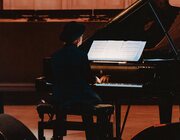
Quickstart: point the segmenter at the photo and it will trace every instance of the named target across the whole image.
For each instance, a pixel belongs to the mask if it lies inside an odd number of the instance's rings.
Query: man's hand
[[[108,83],[110,78],[110,76],[108,75],[104,75],[100,78],[99,79],[96,75],[96,83]]]

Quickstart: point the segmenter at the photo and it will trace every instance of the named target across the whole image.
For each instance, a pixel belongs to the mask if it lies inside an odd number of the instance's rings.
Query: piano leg
[[[132,105],[128,105],[127,112],[126,110],[125,119],[124,117],[122,128],[121,127],[121,105],[117,100],[114,104],[115,108],[115,118],[116,132],[116,139],[118,140],[122,140],[122,138],[123,130],[124,130],[127,119],[129,113],[130,107]]]
[[[122,126],[120,134],[120,136],[121,138],[125,127],[128,116],[130,109],[131,105],[129,104],[127,108],[127,110],[125,114],[124,120]]]
[[[115,121],[116,129],[116,136],[117,140],[121,140],[121,134],[120,136],[121,130],[121,105],[122,104],[118,103],[118,101],[115,101],[114,106],[115,104],[115,119],[116,123]]]
[[[160,122],[161,124],[166,123],[171,123],[172,114],[173,100],[173,95],[168,93],[169,94],[162,94],[164,95],[160,97],[159,100],[159,110]]]

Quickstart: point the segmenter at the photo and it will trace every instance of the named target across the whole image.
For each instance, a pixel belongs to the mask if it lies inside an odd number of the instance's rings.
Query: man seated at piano
[[[95,78],[95,82],[99,83],[108,82],[108,76],[103,76],[100,78],[97,77],[93,78],[90,68],[89,62],[86,54],[79,49],[78,47],[82,44],[83,34],[85,30],[85,26],[79,23],[75,22],[70,22],[65,25],[65,26],[60,36],[60,38],[64,43],[64,47],[56,52],[52,55],[52,67],[55,86],[54,87],[54,94],[58,104],[65,105],[69,105],[75,103],[80,103],[88,105],[94,105],[99,103],[102,102],[102,101],[98,95],[92,90],[89,84],[90,80],[92,83]],[[64,90],[66,94],[62,94]]]
[[[108,77],[106,76],[102,76],[101,78],[95,77],[93,78],[87,56],[87,54],[82,51],[78,48],[82,43],[83,38],[83,34],[85,30],[85,26],[82,24],[73,21],[66,24],[61,34],[60,33],[60,38],[64,43],[64,47],[55,52],[52,56],[52,69],[54,82],[53,91],[56,103],[61,106],[67,106],[76,104],[80,104],[83,106],[81,107],[88,106],[93,106],[97,104],[102,102],[101,98],[94,92],[89,84],[89,82],[93,82],[94,79],[97,83],[108,82]]]
[[[89,109],[93,111],[94,106],[102,102],[101,98],[94,92],[89,84],[89,82],[94,78],[90,77],[92,76],[90,68],[89,61],[86,54],[83,52],[78,47],[82,44],[83,34],[85,30],[85,26],[82,24],[75,22],[70,22],[65,25],[63,30],[61,34],[60,33],[60,38],[64,43],[64,47],[60,49],[53,54],[51,58],[51,63],[53,78],[53,94],[55,105],[60,109],[65,107],[76,108],[79,110],[85,110]],[[84,116],[84,121],[88,121],[88,124],[92,125],[93,121],[93,116],[89,114],[90,115]],[[108,77],[104,76],[100,78],[96,78],[98,83],[99,83],[108,81]],[[93,132],[90,132],[87,137],[89,140],[94,139],[93,137],[95,136]]]
[[[107,76],[103,76],[99,78],[95,76],[92,75],[87,54],[78,48],[82,43],[83,38],[83,34],[85,30],[85,26],[82,24],[72,21],[74,22],[69,22],[65,25],[61,34],[60,35],[60,40],[64,42],[64,48],[60,49],[53,54],[51,59],[53,78],[53,93],[56,104],[61,107],[64,106],[71,106],[78,105],[78,107],[80,107],[84,108],[93,106],[102,102],[101,98],[94,92],[89,84],[89,83],[94,82],[100,83],[107,82],[109,78]]]

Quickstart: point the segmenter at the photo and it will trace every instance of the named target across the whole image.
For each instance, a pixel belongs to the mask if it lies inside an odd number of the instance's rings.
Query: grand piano
[[[116,119],[116,137],[120,140],[126,120],[124,122],[121,129],[121,113],[120,115],[121,109],[122,99],[126,99],[129,104],[125,119],[127,118],[130,107],[130,105],[134,99],[140,99],[156,97],[158,101],[160,113],[160,123],[167,123],[171,122],[172,107],[173,101],[173,97],[177,96],[180,90],[180,82],[178,78],[180,75],[180,63],[178,46],[179,48],[180,46],[176,35],[176,43],[173,37],[173,33],[179,31],[174,29],[179,22],[179,9],[170,5],[167,0],[138,0],[129,7],[110,20],[104,27],[100,29],[91,36],[85,39],[81,47],[82,50],[88,53],[92,43],[95,40],[123,40],[146,41],[145,49],[141,57],[140,61],[135,63],[131,62],[121,63],[100,63],[90,62],[92,71],[96,75],[110,75],[110,83],[99,85],[93,85],[94,90],[106,101],[110,102],[115,105]],[[44,74],[46,77],[46,84],[51,86],[51,82],[47,78],[50,72],[46,63],[50,60],[45,59]],[[174,34],[178,35],[180,34],[176,33]],[[37,86],[40,86],[38,82]]]
[[[147,41],[146,47],[140,60],[138,63],[130,63],[128,62],[124,64],[120,63],[99,63],[91,62],[91,68],[95,75],[110,75],[110,83],[107,84],[97,85],[93,88],[105,99],[112,100],[115,105],[116,113],[116,134],[119,139],[123,135],[120,126],[121,99],[127,98],[130,105],[133,99],[138,99],[142,98],[142,100],[146,97],[152,98],[153,97],[157,97],[159,106],[160,118],[160,123],[170,123],[171,121],[173,97],[177,97],[179,90],[180,85],[179,76],[180,65],[178,47],[180,47],[177,41],[178,32],[174,38],[172,32],[177,32],[178,22],[179,9],[171,6],[167,0],[137,0],[137,1],[110,21],[105,27],[96,32],[93,36],[87,39],[82,46],[82,49],[87,52],[88,52],[93,40],[140,40]],[[122,130],[123,130],[126,119],[122,126]],[[129,105],[126,116],[128,115]]]

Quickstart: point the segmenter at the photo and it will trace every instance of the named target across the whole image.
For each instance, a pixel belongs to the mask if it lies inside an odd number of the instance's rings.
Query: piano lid
[[[158,43],[163,39],[165,35],[162,29],[156,19],[153,12],[148,3],[150,1],[157,14],[163,24],[164,28],[168,31],[179,13],[179,9],[174,7],[169,4],[167,0],[138,0],[126,9],[118,14],[118,15],[109,21],[104,27],[100,29],[91,36],[86,39],[83,43],[81,47],[83,47],[81,48],[87,52],[88,52],[93,40],[128,40],[141,41],[145,41],[147,42],[145,47],[146,49],[150,49],[155,47],[160,44]]]

